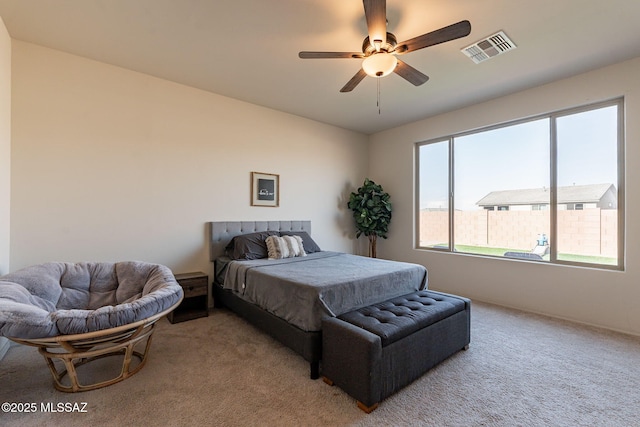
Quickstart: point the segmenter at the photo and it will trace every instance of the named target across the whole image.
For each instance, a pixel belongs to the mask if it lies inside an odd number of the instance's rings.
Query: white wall
[[[388,239],[379,242],[379,256],[421,263],[429,269],[430,287],[467,296],[471,298],[546,314],[640,335],[640,224],[640,131],[640,58],[626,62],[417,122],[370,136],[370,177],[383,186],[391,194],[394,205],[394,214]],[[414,250],[414,143],[488,125],[625,95],[626,121],[626,270],[622,272],[530,263],[513,260],[495,259],[455,254]]]
[[[244,220],[311,219],[314,238],[323,249],[351,252],[354,248],[353,227],[346,205],[347,196],[364,178],[368,165],[367,136],[345,130],[39,46],[13,40],[11,270],[46,261],[99,261],[142,260],[165,264],[176,272],[201,271],[211,274],[205,223],[212,220]],[[250,207],[250,171],[280,174],[280,208]]]
[[[4,23],[0,17],[0,276],[9,272],[10,250],[10,177],[11,169],[10,165],[11,147],[11,40]],[[8,340],[0,336],[0,359],[2,359],[8,348]]]
[[[0,275],[9,273],[10,249],[10,186],[11,164],[11,40],[3,21],[0,17]]]

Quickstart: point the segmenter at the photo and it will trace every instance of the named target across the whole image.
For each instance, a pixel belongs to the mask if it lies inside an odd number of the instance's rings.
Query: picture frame
[[[279,175],[259,172],[251,172],[251,206],[278,207],[279,205]]]

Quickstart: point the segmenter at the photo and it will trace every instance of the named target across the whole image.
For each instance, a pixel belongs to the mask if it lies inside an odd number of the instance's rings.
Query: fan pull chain
[[[377,80],[377,104],[379,116],[381,114],[380,97],[380,81],[381,79],[379,77],[375,80]]]

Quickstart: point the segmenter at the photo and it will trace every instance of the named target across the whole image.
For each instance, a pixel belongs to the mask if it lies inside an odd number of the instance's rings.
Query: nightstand
[[[193,272],[189,273],[175,274],[176,281],[180,284],[184,292],[184,297],[182,302],[175,310],[168,314],[168,318],[171,323],[175,323],[202,317],[208,316],[208,296],[209,290],[208,281],[208,277],[205,273],[199,272]]]

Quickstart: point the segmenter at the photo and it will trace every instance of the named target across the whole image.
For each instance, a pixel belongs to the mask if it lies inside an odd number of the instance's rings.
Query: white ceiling
[[[423,86],[415,87],[394,73],[380,80],[381,113],[376,105],[376,79],[368,77],[351,93],[339,93],[340,89],[360,68],[360,59],[298,59],[298,51],[359,51],[366,32],[362,0],[0,0],[0,15],[13,38],[38,44],[330,124],[368,134],[634,57],[640,56],[640,0],[387,0],[388,30],[396,35],[399,42],[465,19],[471,21],[472,31],[468,37],[406,54],[401,59],[431,77]],[[500,30],[504,31],[518,47],[514,50],[477,65],[459,51],[465,47]]]

